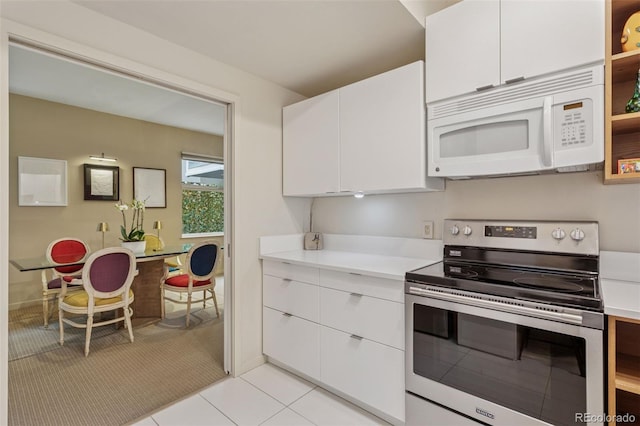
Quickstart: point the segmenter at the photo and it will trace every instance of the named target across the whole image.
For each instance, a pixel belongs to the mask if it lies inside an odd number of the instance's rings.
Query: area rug
[[[214,307],[200,308],[192,312],[190,328],[185,328],[183,312],[173,312],[166,320],[155,324],[134,328],[134,342],[130,343],[126,329],[115,330],[112,326],[99,327],[92,337],[89,357],[84,356],[84,330],[65,328],[65,345],[59,346],[57,323],[51,324],[49,329],[43,329],[41,310],[30,318],[25,311],[17,318],[13,317],[9,325],[10,346],[9,379],[9,425],[125,425],[164,406],[194,393],[225,377],[223,366],[223,320],[216,318]]]

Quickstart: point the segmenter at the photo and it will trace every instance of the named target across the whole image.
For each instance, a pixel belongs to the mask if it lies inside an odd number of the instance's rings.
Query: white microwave
[[[428,176],[457,179],[484,176],[531,174],[551,172],[583,171],[593,169],[604,160],[604,66],[598,65],[520,82],[467,96],[427,104]]]

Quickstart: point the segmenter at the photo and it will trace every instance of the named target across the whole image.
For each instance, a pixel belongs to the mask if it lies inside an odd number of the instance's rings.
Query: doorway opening
[[[83,165],[101,162],[88,158],[95,154],[117,159],[120,201],[131,201],[134,195],[133,168],[161,169],[165,172],[165,207],[145,208],[145,231],[150,234],[161,233],[166,245],[191,244],[211,239],[220,247],[215,289],[221,316],[217,318],[211,302],[203,305],[194,300],[188,329],[182,307],[167,301],[167,316],[163,319],[140,321],[139,329],[134,325],[134,343],[119,338],[127,332],[106,327],[92,335],[90,355],[86,358],[75,346],[84,344],[84,334],[75,337],[65,328],[65,344],[61,347],[58,340],[57,306],[53,310],[49,328],[42,324],[42,271],[21,272],[12,267],[9,272],[9,424],[43,424],[33,415],[41,415],[47,420],[67,424],[89,424],[77,408],[99,399],[105,413],[87,412],[91,419],[101,418],[109,424],[130,422],[203,387],[198,380],[208,377],[214,380],[230,372],[231,289],[230,254],[223,250],[230,243],[231,229],[231,105],[188,90],[60,53],[13,39],[9,48],[10,193],[5,200],[9,206],[9,259],[43,256],[49,242],[61,237],[77,237],[87,242],[93,252],[105,245],[119,245],[119,217],[113,201],[88,200],[83,197]],[[18,156],[64,160],[67,164],[68,204],[56,207],[18,207],[16,189]],[[184,153],[214,160],[223,167],[216,171],[218,208],[214,213],[205,205],[198,210],[199,217],[216,216],[216,228],[199,232],[185,232],[182,164]],[[99,374],[117,387],[117,393],[100,384]],[[96,223],[110,223],[112,231],[96,232]],[[122,405],[122,389],[128,389],[127,404]],[[109,394],[117,398],[112,408],[108,402]],[[57,395],[55,404],[46,403],[52,395]],[[162,229],[152,229],[153,223],[162,223]],[[43,402],[42,407],[33,406],[38,399]],[[46,396],[36,396],[32,392],[43,392]]]

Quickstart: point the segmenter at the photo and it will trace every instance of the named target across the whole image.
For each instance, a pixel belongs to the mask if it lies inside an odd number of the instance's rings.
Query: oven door
[[[406,388],[408,392],[484,423],[500,425],[535,425],[546,424],[563,425],[588,424],[583,420],[604,414],[603,341],[602,330],[490,309],[428,297],[405,294],[406,329]],[[407,425],[422,423],[407,406]]]

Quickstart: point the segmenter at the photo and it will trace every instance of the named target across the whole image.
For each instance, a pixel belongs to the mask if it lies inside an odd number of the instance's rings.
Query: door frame
[[[224,174],[224,242],[225,246],[224,255],[224,370],[234,376],[233,356],[237,342],[234,337],[235,325],[233,321],[234,303],[232,245],[235,235],[235,228],[232,220],[234,209],[234,190],[235,150],[234,137],[237,133],[237,122],[236,111],[240,111],[240,100],[237,95],[137,62],[59,37],[0,17],[0,195],[6,201],[0,204],[0,264],[9,265],[9,207],[8,203],[9,185],[9,93],[8,84],[9,62],[9,41],[15,41],[97,66],[109,71],[140,79],[162,87],[222,104],[226,104],[225,129],[223,140],[225,169]],[[0,423],[8,418],[8,330],[6,325],[8,321],[8,291],[9,285],[8,268],[1,268],[0,273],[0,318],[5,325],[0,327]]]

